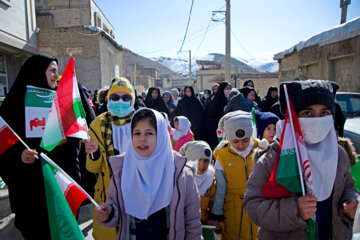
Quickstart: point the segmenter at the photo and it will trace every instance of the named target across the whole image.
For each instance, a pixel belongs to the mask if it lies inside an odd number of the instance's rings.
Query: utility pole
[[[348,5],[352,4],[351,3],[351,0],[340,0],[340,8],[342,9],[341,12],[341,19],[340,24],[345,23],[347,18],[347,11]]]
[[[137,70],[137,66],[135,62],[134,67],[134,77],[133,84],[134,88],[136,86],[136,82]]]
[[[189,50],[189,84],[191,84],[192,77],[191,74],[191,50]]]
[[[225,0],[226,2],[226,48],[225,67],[225,81],[226,81],[230,82],[231,74],[231,63],[230,44],[230,0]]]

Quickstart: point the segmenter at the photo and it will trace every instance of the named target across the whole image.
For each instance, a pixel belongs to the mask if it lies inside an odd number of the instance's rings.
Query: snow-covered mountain
[[[276,72],[279,70],[279,66],[277,61],[275,60],[273,60],[273,56],[269,56],[265,57],[255,59],[253,57],[252,59],[245,61],[248,65],[254,68],[260,72]]]
[[[234,68],[239,69],[244,72],[274,72],[278,71],[278,65],[277,61],[272,60],[272,57],[266,57],[257,59],[253,59],[247,60],[239,58],[232,57],[231,63],[231,67]],[[189,67],[188,60],[184,58],[157,57],[159,58],[153,58],[151,59],[167,67],[176,73],[184,77],[189,77]],[[191,61],[191,67],[192,77],[196,79],[196,72],[200,67],[196,62],[196,60],[203,60],[216,61],[221,62],[222,67],[225,67],[225,55],[216,53],[210,53],[210,54],[197,58],[193,58]]]

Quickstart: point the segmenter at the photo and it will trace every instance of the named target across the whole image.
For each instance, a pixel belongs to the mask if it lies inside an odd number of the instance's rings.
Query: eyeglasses
[[[129,95],[123,95],[121,96],[116,94],[112,94],[111,96],[110,94],[110,100],[113,101],[119,101],[121,98],[124,102],[128,102],[132,100],[132,97]]]

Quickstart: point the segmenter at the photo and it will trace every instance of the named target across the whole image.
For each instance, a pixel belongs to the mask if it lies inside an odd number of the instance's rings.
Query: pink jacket
[[[175,151],[179,151],[180,149],[184,144],[193,140],[193,137],[194,135],[190,129],[187,134],[188,135],[186,135],[182,137],[177,141],[174,140],[172,136],[172,133],[175,131],[170,132],[172,144]]]
[[[174,189],[172,199],[170,205],[170,220],[169,239],[179,240],[188,239],[194,240],[201,239],[200,207],[200,197],[194,179],[192,170],[185,164],[187,159],[174,151],[175,168],[174,179]],[[113,217],[106,222],[100,223],[107,227],[118,227],[117,238],[115,239],[122,240],[126,239],[127,230],[127,217],[125,213],[124,204],[120,187],[116,189],[116,186],[121,186],[121,179],[124,159],[123,155],[119,155],[110,157],[109,161],[114,174],[111,180],[108,190],[108,198],[105,202],[113,207]]]

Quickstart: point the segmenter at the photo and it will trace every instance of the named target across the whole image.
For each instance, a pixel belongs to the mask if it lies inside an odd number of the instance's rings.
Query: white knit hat
[[[203,158],[211,160],[211,156],[212,154],[210,146],[204,141],[190,141],[185,144],[180,148],[179,153],[187,158],[188,161],[194,161]]]
[[[230,140],[247,138],[252,136],[252,130],[253,132],[252,123],[252,114],[244,111],[239,110],[237,111],[229,112],[220,119],[218,126],[219,129],[224,132],[226,137]]]

